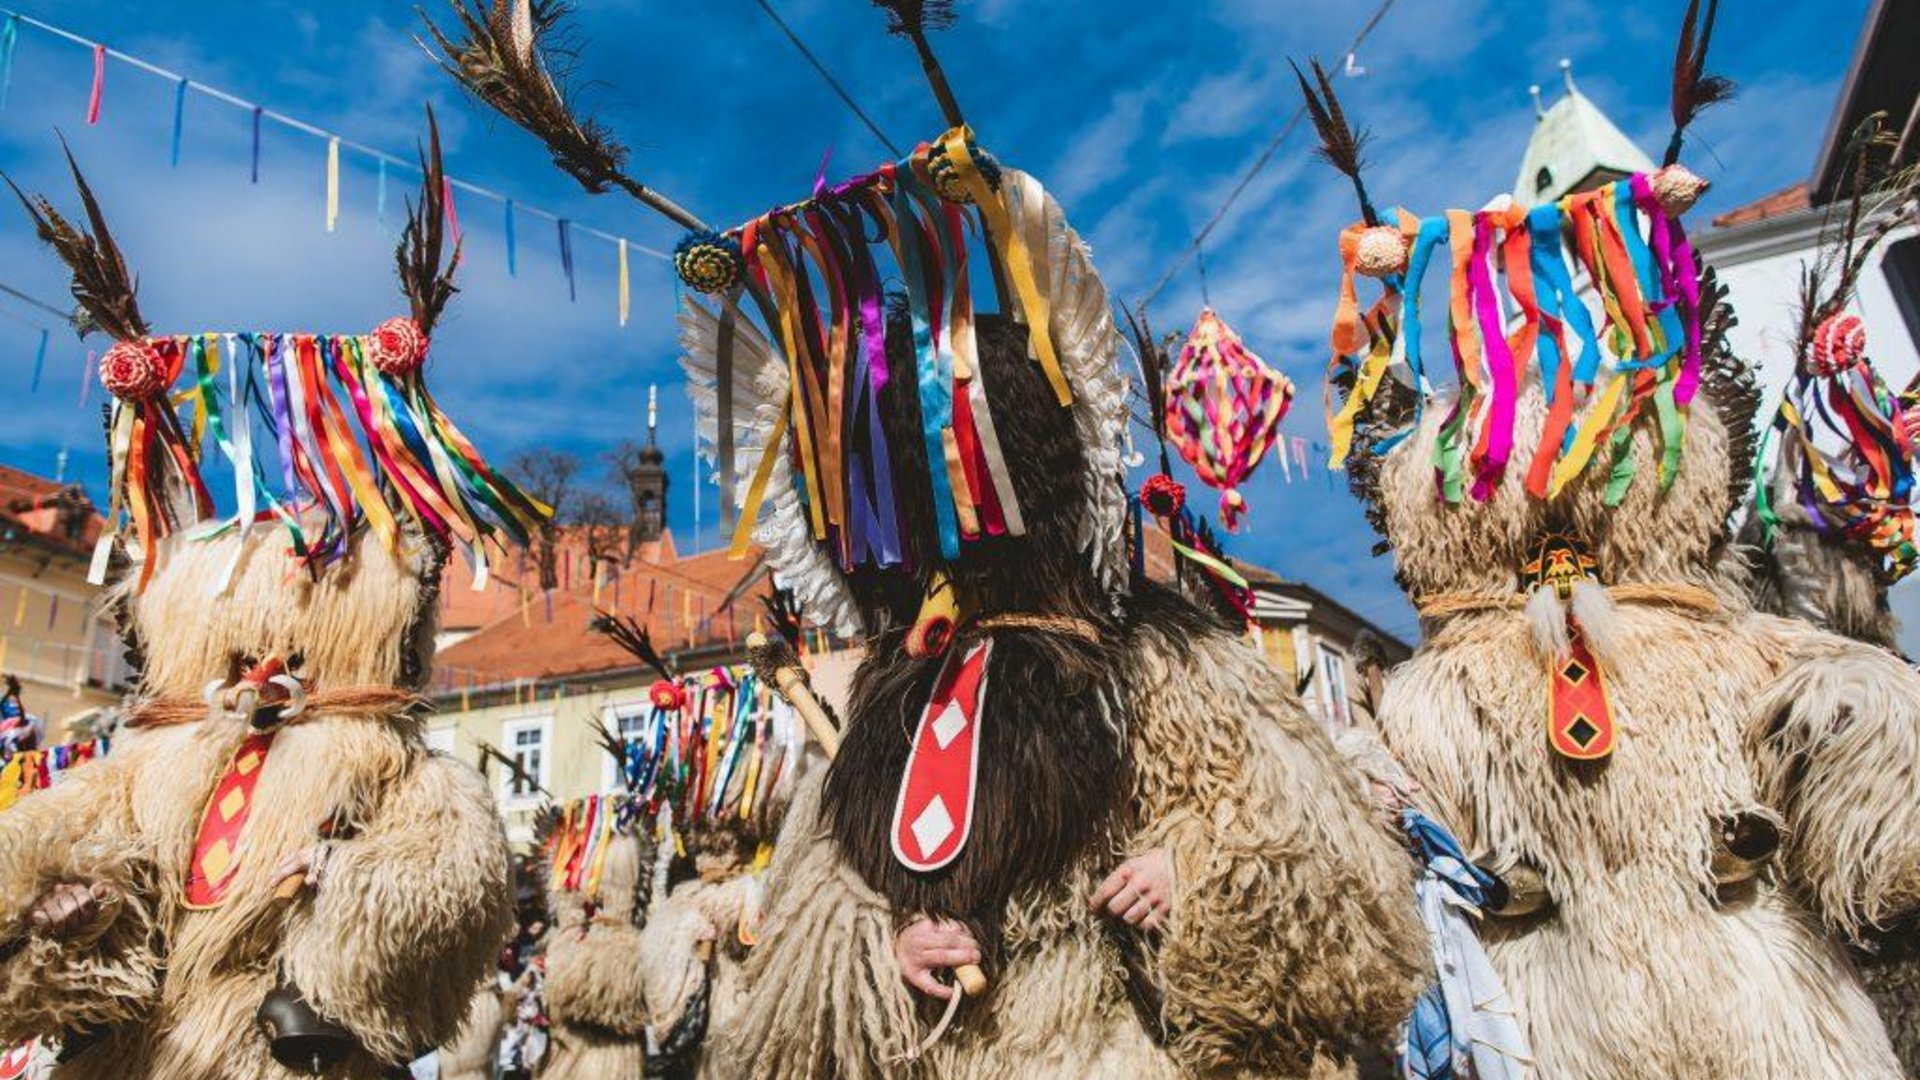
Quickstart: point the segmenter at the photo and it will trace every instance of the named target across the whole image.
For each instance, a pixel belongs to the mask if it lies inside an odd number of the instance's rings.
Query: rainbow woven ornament
[[[1292,382],[1247,349],[1239,336],[1208,307],[1201,311],[1166,384],[1166,435],[1203,482],[1222,492],[1220,503],[1221,520],[1229,532],[1238,532],[1247,508],[1238,487],[1249,477],[1274,444],[1294,391]]]
[[[1756,511],[1769,544],[1779,523],[1766,470],[1773,438],[1782,439],[1780,467],[1790,471],[1797,501],[1820,534],[1863,544],[1882,557],[1882,573],[1889,585],[1908,575],[1920,561],[1915,541],[1913,448],[1911,438],[1914,410],[1886,385],[1865,355],[1865,333],[1857,317],[1839,314],[1822,322],[1812,337],[1806,360],[1788,385],[1755,461]]]
[[[1701,359],[1699,267],[1680,222],[1655,192],[1667,171],[1638,175],[1530,209],[1510,205],[1420,219],[1401,211],[1398,226],[1409,247],[1404,273],[1383,276],[1381,297],[1363,313],[1354,286],[1366,224],[1349,226],[1339,242],[1344,271],[1332,333],[1328,407],[1332,467],[1341,468],[1351,451],[1356,422],[1394,363],[1402,363],[1421,403],[1438,389],[1427,368],[1420,285],[1439,251],[1450,268],[1446,322],[1458,389],[1436,448],[1434,463],[1439,494],[1448,503],[1489,498],[1518,455],[1526,470],[1526,489],[1536,497],[1551,498],[1596,461],[1607,471],[1607,503],[1616,506],[1635,477],[1630,441],[1633,423],[1645,414],[1656,418],[1662,446],[1657,479],[1664,488],[1677,476],[1689,406],[1699,387]],[[1544,385],[1549,412],[1541,440],[1531,451],[1514,445],[1517,403],[1526,379],[1538,376]],[[1330,399],[1337,379],[1354,387],[1337,410]],[[1383,451],[1405,435],[1399,431],[1374,448]],[[1586,296],[1598,297],[1597,321]]]
[[[433,399],[420,374],[427,339],[411,321],[397,318],[372,335],[201,333],[117,343],[103,362],[103,381],[136,389],[143,397],[116,397],[109,420],[113,468],[109,522],[116,529],[129,520],[144,551],[184,524],[166,509],[171,477],[183,479],[195,502],[195,538],[251,524],[265,512],[285,524],[296,560],[316,572],[344,557],[353,530],[367,524],[389,549],[398,549],[402,518],[484,564],[484,542],[506,538],[519,545],[552,513],[494,470]],[[205,441],[211,435],[234,473],[236,514],[218,522],[200,470]],[[120,376],[119,368],[149,370],[148,355],[158,359],[157,375]],[[184,373],[187,386],[166,394]],[[143,583],[154,562],[149,556],[142,569]]]

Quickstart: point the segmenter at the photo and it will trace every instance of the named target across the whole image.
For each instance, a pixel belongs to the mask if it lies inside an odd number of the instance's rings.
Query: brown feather
[[[952,26],[957,17],[952,0],[872,0],[872,4],[888,12],[889,33],[917,38],[928,30],[942,30]]]
[[[620,616],[604,610],[597,610],[591,628],[604,635],[653,670],[663,679],[674,678],[670,667],[651,641],[650,633],[642,623],[630,616]]]
[[[420,150],[422,181],[419,203],[408,202],[408,219],[396,250],[396,262],[402,289],[410,302],[414,320],[429,337],[442,311],[457,289],[452,280],[460,259],[460,245],[456,242],[451,258],[446,259],[444,249],[446,214],[445,198],[446,184],[437,118],[430,105],[427,109],[429,140]]]
[[[56,252],[72,273],[71,292],[80,308],[72,321],[83,336],[97,328],[120,340],[131,340],[148,336],[148,325],[138,309],[137,288],[91,188],[63,137],[62,146],[91,231],[78,228],[60,214],[45,195],[28,195],[11,178],[0,174],[32,217],[38,237]]]
[[[417,9],[433,47],[420,43],[465,90],[544,143],[558,166],[594,195],[619,188],[688,229],[705,229],[703,222],[668,198],[625,173],[629,152],[606,127],[589,117],[579,115],[563,83],[573,53],[556,39],[571,8],[561,0],[532,0],[531,37],[524,45],[515,42],[512,0],[496,0],[490,12],[476,0],[448,0],[459,23],[456,33],[444,32],[422,9]]]
[[[1708,0],[1705,19],[1699,19],[1700,0],[1689,0],[1676,47],[1670,108],[1674,129],[1662,164],[1670,165],[1677,162],[1686,129],[1706,107],[1732,98],[1735,87],[1729,79],[1705,73],[1706,58],[1717,13],[1718,0]]]
[[[1294,62],[1289,60],[1304,98],[1306,108],[1319,138],[1314,154],[1348,177],[1354,187],[1364,218],[1370,226],[1380,223],[1365,188],[1362,176],[1364,150],[1371,137],[1367,131],[1355,132],[1348,122],[1329,76],[1315,58],[1310,61],[1317,89]]]

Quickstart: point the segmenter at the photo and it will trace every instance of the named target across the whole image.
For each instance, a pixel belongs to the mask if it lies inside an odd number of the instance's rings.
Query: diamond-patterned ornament
[[[965,649],[951,651],[917,726],[912,749],[903,774],[893,822],[892,843],[895,857],[910,870],[928,873],[949,865],[962,853],[970,834],[976,795],[980,728],[992,639],[985,638]]]
[[[271,731],[251,735],[237,749],[210,796],[197,832],[184,893],[183,905],[196,911],[220,907],[225,902],[240,865],[243,836],[253,808],[253,797],[275,736]]]
[[[1571,657],[1564,661],[1551,664],[1548,725],[1550,742],[1554,750],[1565,757],[1578,760],[1601,759],[1611,754],[1614,745],[1615,724],[1604,672],[1586,644],[1577,624],[1569,620]]]

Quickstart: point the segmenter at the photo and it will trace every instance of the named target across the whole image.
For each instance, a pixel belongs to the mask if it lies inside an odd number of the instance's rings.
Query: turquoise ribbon
[[[922,250],[921,223],[915,212],[915,201],[908,191],[918,182],[909,171],[901,170],[891,199],[899,239],[901,268],[906,279],[916,356],[921,419],[941,553],[947,561],[957,560],[960,553],[958,528],[942,433],[952,423],[951,358],[942,356],[933,343],[928,304],[926,253]]]

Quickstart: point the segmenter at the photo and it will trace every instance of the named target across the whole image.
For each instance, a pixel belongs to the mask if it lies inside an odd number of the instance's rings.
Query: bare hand
[[[1090,903],[1092,909],[1106,913],[1142,930],[1156,930],[1171,913],[1173,900],[1173,878],[1170,860],[1164,848],[1157,848],[1127,860],[1102,883]]]
[[[53,937],[70,937],[94,923],[100,915],[102,907],[113,902],[116,896],[111,886],[64,883],[47,891],[29,913],[29,924],[35,933]]]
[[[935,978],[934,971],[942,969],[951,969],[981,962],[981,951],[971,932],[964,924],[951,921],[937,921],[922,917],[901,930],[895,941],[895,954],[906,982],[925,994],[943,1001],[952,999],[954,987]]]
[[[332,845],[326,842],[320,842],[290,853],[283,858],[276,868],[271,885],[277,890],[285,883],[296,878],[302,879],[306,887],[317,890],[320,886]]]

